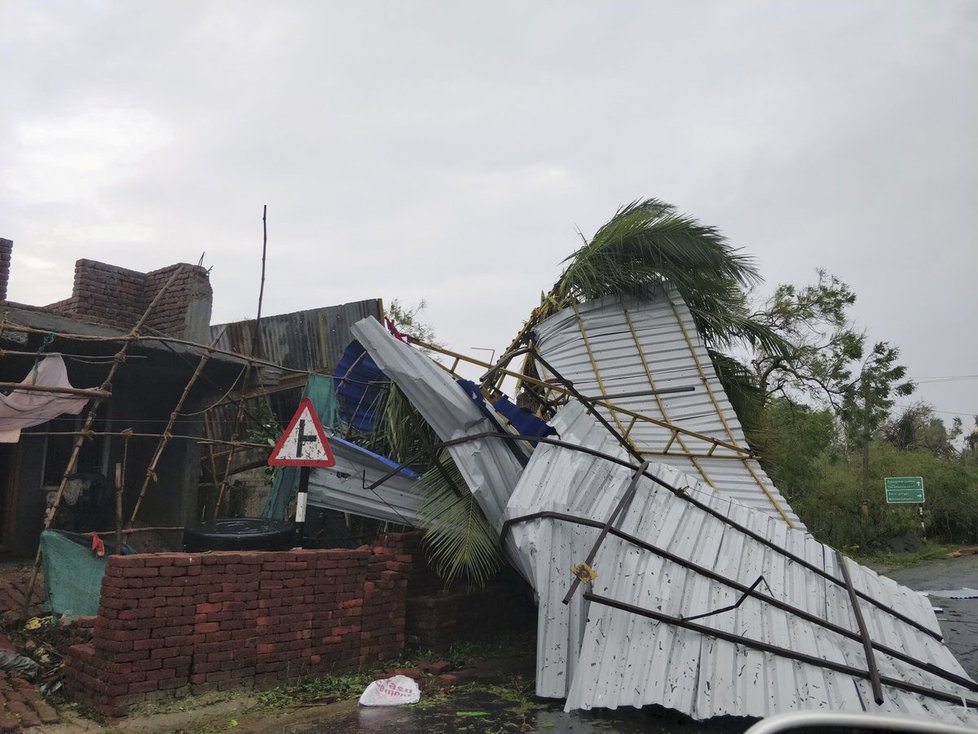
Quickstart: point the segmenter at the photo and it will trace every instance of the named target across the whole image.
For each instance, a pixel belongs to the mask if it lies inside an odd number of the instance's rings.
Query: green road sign
[[[884,481],[886,500],[888,504],[924,503],[924,486],[922,477],[886,477]]]

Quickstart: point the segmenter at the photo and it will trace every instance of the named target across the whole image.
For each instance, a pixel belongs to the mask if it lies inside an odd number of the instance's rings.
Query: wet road
[[[402,734],[452,734],[459,731],[468,734],[636,734],[640,732],[665,732],[676,734],[742,732],[754,722],[747,720],[693,722],[673,712],[653,709],[563,713],[562,702],[545,702],[525,696],[512,699],[484,691],[463,693],[441,701],[429,700],[415,706],[388,708],[358,708],[355,702],[343,706],[325,720],[283,726],[282,734],[380,734],[390,732]],[[931,601],[944,612],[938,614],[948,644],[971,676],[978,679],[978,599],[962,600],[939,598]],[[885,573],[890,577],[916,590],[978,589],[978,555],[939,561]]]
[[[963,599],[931,598],[933,605],[944,610],[937,615],[945,636],[945,641],[961,664],[973,679],[978,680],[978,599]],[[966,556],[961,558],[929,562],[910,568],[897,570],[884,574],[902,584],[919,591],[937,590],[978,589],[978,556]]]

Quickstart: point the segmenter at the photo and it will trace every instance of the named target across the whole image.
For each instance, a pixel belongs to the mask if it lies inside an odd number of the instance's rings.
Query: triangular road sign
[[[269,456],[268,464],[273,466],[330,467],[336,463],[326,438],[325,432],[310,399],[303,399],[285,431]]]

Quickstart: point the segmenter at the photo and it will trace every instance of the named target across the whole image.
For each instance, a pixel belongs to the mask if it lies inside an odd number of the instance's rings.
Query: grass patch
[[[880,550],[864,550],[860,548],[843,548],[843,553],[850,556],[859,563],[874,568],[886,567],[890,569],[907,568],[926,562],[936,560],[949,560],[949,554],[959,549],[960,545],[945,545],[933,543],[926,543],[918,550],[898,553]]]

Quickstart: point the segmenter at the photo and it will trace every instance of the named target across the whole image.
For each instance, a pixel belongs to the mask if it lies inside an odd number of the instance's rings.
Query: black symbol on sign
[[[301,458],[303,455],[303,448],[305,444],[309,442],[318,443],[319,439],[317,434],[309,435],[305,435],[304,431],[305,421],[303,418],[298,421],[298,438],[296,444],[296,458]]]

